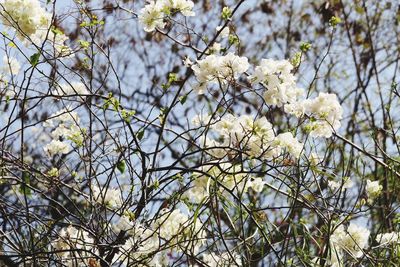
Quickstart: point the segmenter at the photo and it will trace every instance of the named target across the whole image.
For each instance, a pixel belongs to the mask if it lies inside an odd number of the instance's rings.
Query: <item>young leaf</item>
[[[125,161],[123,160],[122,160],[118,162],[116,166],[117,166],[117,168],[120,172],[122,175],[125,171],[126,167]]]
[[[137,137],[139,140],[143,140],[142,139],[144,135],[144,130],[141,130],[137,132]]]
[[[30,62],[33,67],[34,67],[38,64],[40,56],[40,53],[36,53],[31,56],[30,57]]]

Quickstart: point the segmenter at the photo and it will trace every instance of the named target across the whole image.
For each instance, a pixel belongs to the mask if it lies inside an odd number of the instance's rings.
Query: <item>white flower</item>
[[[90,237],[90,234],[86,231],[82,229],[78,229],[72,226],[70,226],[61,229],[58,234],[58,238],[52,242],[52,246],[57,250],[83,249],[90,250],[94,248],[94,239]],[[62,255],[65,255],[69,253],[67,250],[63,252],[58,252]]]
[[[59,32],[56,33],[52,31],[50,32],[49,33],[49,40],[52,41],[54,48],[58,54],[57,55],[57,56],[64,57],[71,57],[73,56],[73,52],[71,48],[69,46],[65,45],[65,42],[70,39],[64,34],[65,33]],[[42,38],[42,39],[46,36],[40,38]]]
[[[204,228],[199,218],[194,219],[193,216],[189,218],[189,216],[183,213],[178,209],[171,210],[167,209],[164,209],[160,211],[161,216],[154,222],[154,229],[158,229],[159,236],[166,241],[167,241],[169,246],[176,246],[173,248],[177,251],[190,249],[196,254],[203,243],[206,233],[202,228]]]
[[[341,125],[340,121],[342,118],[343,110],[335,94],[320,93],[318,97],[310,101],[305,103],[307,112],[310,116],[315,117],[316,121],[310,123],[310,136],[317,136],[330,137],[332,134],[332,130],[337,130]]]
[[[306,111],[305,106],[302,101],[297,101],[299,102],[295,102],[288,104],[284,105],[284,110],[285,112],[293,115],[297,117],[300,117],[305,114]]]
[[[170,15],[177,11],[186,16],[194,16],[195,12],[192,10],[194,6],[194,2],[187,0],[160,0],[158,1],[150,1],[140,10],[139,15],[139,21],[143,24],[145,32],[151,32],[158,28],[163,29],[165,25],[164,18]]]
[[[121,194],[121,190],[112,188],[101,188],[95,185],[92,185],[92,190],[93,198],[97,203],[104,204],[109,207],[113,209],[120,209],[124,202]]]
[[[45,127],[56,128],[50,133],[53,139],[50,144],[46,145],[43,149],[51,156],[58,154],[67,154],[71,149],[71,148],[67,141],[71,141],[78,147],[82,146],[84,141],[84,129],[81,129],[78,125],[80,120],[77,113],[73,111],[68,111],[69,108],[67,108],[54,113],[51,118],[44,122],[43,125]]]
[[[59,96],[78,95],[86,95],[89,93],[86,87],[83,83],[79,82],[72,82],[70,83],[65,83],[59,84],[59,86],[54,89],[53,94]]]
[[[215,157],[220,158],[224,157],[228,153],[237,153],[238,148],[244,152],[242,156],[246,156],[261,157],[266,159],[270,159],[279,155],[281,151],[279,144],[275,139],[275,135],[271,125],[265,117],[255,119],[246,115],[236,117],[230,114],[228,114],[218,120],[210,124],[210,131],[219,134],[219,138],[213,139],[203,136],[200,139],[200,145],[207,147],[206,151]],[[298,143],[288,146],[290,153],[298,154]],[[196,124],[199,119],[195,117],[194,121]]]
[[[203,254],[203,260],[206,265],[212,267],[219,267],[238,266],[242,266],[241,262],[241,258],[240,255],[235,252],[223,252],[222,254],[218,255],[216,253],[212,252],[208,254]]]
[[[298,97],[303,94],[303,90],[296,86],[296,80],[295,76],[291,72],[293,67],[289,61],[285,60],[262,59],[260,65],[256,67],[253,75],[248,78],[253,84],[258,83],[262,83],[267,89],[264,94],[264,98],[266,103],[270,105],[275,105],[279,107],[283,106],[284,104],[296,102]]]
[[[251,180],[249,186],[249,187],[253,189],[254,191],[258,193],[262,192],[263,189],[266,183],[262,178],[253,178],[252,182]]]
[[[379,184],[379,181],[372,181],[368,179],[367,182],[366,187],[366,191],[368,198],[368,202],[371,203],[375,200],[374,199],[380,196],[382,192],[383,186]]]
[[[228,54],[222,57],[222,59],[221,63],[222,69],[221,71],[225,77],[226,76],[231,75],[236,78],[241,74],[242,74],[247,71],[250,65],[249,66],[248,59],[245,57],[240,57],[232,53],[228,53]]]
[[[184,194],[184,196],[194,203],[200,203],[204,200],[209,196],[209,188],[212,180],[211,178],[206,176],[207,175],[201,175],[195,174],[193,183],[189,189]]]
[[[191,122],[194,126],[198,127],[201,126],[205,126],[209,124],[212,124],[214,121],[211,117],[210,115],[206,115],[202,113],[192,118]]]
[[[1,72],[1,77],[4,75],[16,75],[18,74],[20,69],[20,65],[17,59],[12,57],[9,57],[5,55],[4,57],[3,55],[3,65],[0,70]]]
[[[136,261],[142,261],[143,263],[147,262],[148,263],[152,261],[154,256],[153,253],[159,250],[159,246],[160,242],[159,237],[155,231],[151,229],[145,227],[140,224],[136,224],[127,232],[130,236],[123,245],[120,249],[118,254],[114,256],[113,262],[122,262],[127,265],[128,259],[129,262]],[[155,260],[160,260],[157,256]],[[147,266],[145,265],[137,265],[140,266]],[[151,266],[156,266],[155,264]]]
[[[134,225],[130,218],[128,216],[124,215],[122,215],[119,219],[117,223],[113,225],[114,230],[117,232],[121,231],[125,231],[129,233],[131,229],[132,230],[134,226]]]
[[[353,257],[358,258],[363,256],[363,249],[367,248],[370,231],[363,227],[357,225],[351,222],[346,231],[343,225],[338,226],[333,233],[330,238],[331,244],[331,248],[334,247],[336,251],[340,250],[340,249],[346,252]],[[332,250],[332,254],[334,253]]]
[[[384,245],[395,244],[400,242],[400,233],[396,232],[392,232],[388,233],[379,234],[376,236],[376,240],[380,245]]]
[[[58,238],[51,243],[51,244],[58,256],[59,256],[63,266],[68,266],[72,267],[79,266],[90,266],[96,261],[94,257],[98,252],[95,245],[94,240],[91,236],[86,230],[82,229],[78,229],[72,226],[70,226],[61,229],[58,233]]]
[[[177,209],[171,211],[167,209],[165,209],[161,211],[162,216],[158,219],[156,224],[158,225],[160,229],[159,232],[161,237],[167,240],[169,240],[174,237],[178,235],[180,231],[182,231],[188,223],[189,218],[188,217],[188,216],[184,214]]]
[[[224,84],[229,80],[236,79],[248,69],[249,67],[248,59],[245,57],[240,57],[231,53],[226,54],[228,55],[222,56],[210,55],[205,58],[201,60],[197,60],[197,64],[193,65],[192,68],[198,82],[198,93],[204,93],[207,83],[213,83],[217,84],[220,82]]]
[[[70,152],[71,148],[67,143],[57,140],[52,140],[51,142],[44,147],[44,151],[51,157],[57,154],[66,154]]]
[[[304,92],[303,89],[297,87],[293,84],[283,83],[284,84],[279,84],[274,87],[272,87],[266,91],[265,91],[264,95],[264,99],[267,104],[271,105],[275,105],[279,107],[287,103],[292,103],[296,101],[299,96],[303,95]]]
[[[57,126],[61,124],[65,125],[68,127],[72,126],[70,125],[78,124],[80,120],[78,115],[77,112],[73,111],[70,110],[70,106],[66,108],[62,109],[54,113],[50,116],[50,119],[46,120],[43,124],[44,127],[53,127]]]
[[[215,43],[210,47],[209,51],[210,49],[210,53],[211,52],[215,54],[219,53],[221,49],[221,44],[217,42],[213,42]]]
[[[24,34],[31,37],[36,34],[39,30],[48,29],[51,21],[51,14],[47,12],[40,6],[40,2],[37,0],[3,0],[1,4],[2,8],[0,9],[1,15],[1,19],[4,25],[10,28],[17,30],[18,36],[21,40],[24,40]]]
[[[285,105],[285,112],[292,114],[298,117],[302,116],[303,114],[307,114],[310,118],[310,122],[306,125],[306,129],[309,131],[311,136],[316,137],[323,137],[328,138],[332,136],[332,132],[337,130],[341,125],[340,121],[342,118],[343,110],[335,94],[319,93],[318,97],[311,99],[302,100],[300,101]]]
[[[295,77],[291,73],[293,67],[289,61],[285,60],[262,59],[260,65],[256,67],[253,75],[248,78],[254,83],[258,83],[262,82],[269,85],[274,84],[274,85],[280,83],[278,79],[281,79],[283,83],[292,83],[295,81]]]
[[[196,13],[192,10],[194,6],[194,4],[192,1],[188,0],[161,0],[163,6],[163,10],[169,10],[171,9],[176,10],[182,13],[182,15],[187,16],[194,16],[195,14]]]
[[[223,38],[225,38],[229,36],[230,32],[229,27],[227,26],[221,31],[220,36]],[[221,30],[222,28],[222,26],[218,26],[217,28],[216,26],[216,30],[217,32]]]
[[[298,158],[299,158],[301,153],[303,149],[303,144],[298,141],[290,132],[285,132],[287,133],[282,133],[277,136],[276,138],[278,145],[286,149],[293,157]]]
[[[331,181],[333,180],[328,181],[328,187],[333,191],[337,190],[338,188],[342,187],[342,190],[352,188],[354,184],[352,180],[348,177],[343,177],[343,180],[341,181]]]
[[[158,2],[150,1],[144,8],[140,10],[138,18],[139,18],[139,21],[143,24],[145,32],[150,32],[154,31],[157,27],[161,29],[163,29],[165,25],[164,21],[163,20],[165,15],[163,14],[162,10],[163,6],[162,6],[161,2]]]
[[[210,194],[210,190],[217,188],[222,192],[226,189],[231,190],[235,190],[240,193],[247,192],[248,188],[251,188],[257,192],[261,192],[265,184],[265,182],[260,178],[253,178],[246,174],[246,170],[239,165],[234,165],[230,163],[221,163],[216,161],[212,161],[207,164],[203,165],[199,170],[192,175],[194,179],[189,190],[185,192],[185,196],[191,201],[195,203],[200,203],[206,200]]]

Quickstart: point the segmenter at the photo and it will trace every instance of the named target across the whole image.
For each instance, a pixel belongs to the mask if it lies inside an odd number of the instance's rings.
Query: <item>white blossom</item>
[[[206,266],[215,267],[223,267],[238,266],[242,266],[241,262],[241,258],[240,255],[235,252],[224,252],[220,254],[219,255],[213,252],[207,254],[203,254],[203,261],[208,265]]]
[[[175,250],[180,251],[183,249],[192,249],[196,254],[200,247],[203,243],[206,233],[203,229],[203,226],[199,218],[195,219],[182,212],[178,209],[171,210],[167,209],[163,209],[160,214],[162,215],[155,221],[153,228],[158,229],[157,231],[160,237],[166,241],[169,241],[169,245],[175,245]]]
[[[75,267],[77,262],[80,266],[87,266],[88,262],[95,260],[92,256],[98,252],[94,244],[94,240],[91,236],[86,230],[82,229],[78,229],[72,226],[67,227],[63,228],[58,232],[58,238],[52,241],[52,246],[63,263],[64,266]]]
[[[81,82],[72,82],[70,83],[63,83],[58,86],[53,90],[53,94],[59,96],[78,95],[86,95],[89,93],[85,85]]]
[[[378,197],[380,196],[382,192],[383,186],[379,184],[379,181],[372,181],[368,179],[366,183],[366,187],[365,187],[368,198],[368,202],[371,203]]]
[[[251,184],[247,185],[254,190],[254,191],[258,193],[262,192],[263,189],[266,183],[262,178],[253,178],[249,183]]]
[[[140,10],[139,15],[139,20],[144,27],[145,32],[151,32],[158,28],[162,29],[166,26],[164,20],[168,15],[172,15],[176,11],[180,12],[183,16],[194,16],[195,12],[192,10],[194,6],[194,2],[187,0],[160,0],[156,1],[150,1]]]
[[[309,131],[311,136],[316,137],[323,137],[328,138],[332,136],[332,132],[337,130],[341,125],[340,121],[342,118],[343,110],[335,94],[321,93],[316,98],[312,99],[307,99],[292,103],[285,106],[285,112],[292,114],[298,117],[302,116],[303,114],[307,114],[310,118],[310,122],[306,126],[307,130]]]
[[[376,236],[376,241],[381,245],[386,246],[384,245],[397,244],[400,242],[400,233],[398,232],[391,232],[387,233],[379,234]]]
[[[230,30],[228,26],[226,26],[221,32],[219,36],[222,36],[220,37],[225,38],[229,36],[230,32]],[[216,32],[220,31],[221,30],[223,26],[220,26],[216,27]]]
[[[193,1],[187,0],[161,0],[161,3],[163,7],[164,12],[167,10],[175,10],[180,12],[185,16],[194,16],[195,14],[195,12],[193,10],[194,5]]]
[[[3,58],[2,66],[0,69],[0,76],[2,80],[3,78],[3,76],[6,75],[16,75],[19,73],[20,69],[20,65],[17,59],[13,57],[9,57],[5,55]]]
[[[192,68],[198,82],[197,88],[198,93],[203,93],[208,83],[219,83],[217,82],[225,83],[230,80],[238,78],[242,74],[248,70],[249,66],[248,59],[245,57],[240,57],[232,53],[228,53],[227,55],[223,56],[210,55],[205,58],[201,60],[197,60],[197,64],[193,65]]]
[[[99,203],[108,206],[113,209],[120,209],[124,202],[121,192],[121,190],[114,188],[103,188],[99,187],[96,185],[92,185],[92,195],[94,200]]]
[[[158,2],[150,1],[144,8],[140,10],[139,19],[139,21],[143,24],[145,32],[150,32],[154,31],[157,27],[161,29],[163,29],[165,25],[164,20],[164,14],[162,11],[163,6],[162,6],[161,2]]]
[[[237,190],[238,193],[247,192],[248,188],[252,188],[255,192],[261,192],[266,183],[260,178],[254,178],[247,174],[248,171],[239,165],[235,165],[228,162],[220,163],[222,162],[212,161],[199,168],[199,171],[193,174],[193,181],[190,188],[184,194],[189,200],[195,203],[200,203],[206,200],[210,195],[210,191],[217,188],[222,192],[225,188],[229,190]]]
[[[299,158],[301,153],[303,149],[303,144],[298,141],[290,132],[285,132],[287,133],[282,133],[280,134],[276,137],[277,143],[281,147],[286,149],[293,157],[298,158]]]
[[[357,225],[351,222],[346,231],[343,225],[338,226],[334,231],[330,238],[331,246],[332,251],[331,252],[333,256],[335,250],[341,256],[342,250],[347,253],[352,257],[359,258],[363,256],[363,249],[366,249],[368,245],[368,241],[370,233],[368,229]]]
[[[354,184],[352,180],[348,177],[343,177],[342,181],[338,181],[330,180],[328,182],[328,187],[333,191],[337,190],[338,188],[342,188],[342,190],[348,189],[352,187],[353,187]]]
[[[284,104],[296,102],[297,98],[303,94],[303,90],[296,86],[296,79],[292,72],[293,67],[289,61],[285,60],[262,59],[259,66],[256,66],[254,74],[249,77],[249,80],[254,84],[258,83],[262,83],[267,89],[264,94],[264,98],[266,103],[270,105],[275,105],[279,107],[283,106]]]
[[[44,151],[51,157],[58,154],[67,154],[70,152],[71,148],[69,145],[64,142],[57,140],[52,140],[50,143],[45,146],[44,147]]]
[[[37,0],[2,0],[1,3],[2,7],[0,11],[1,13],[1,19],[4,25],[7,27],[17,30],[18,36],[21,40],[24,40],[24,34],[31,37],[36,34],[37,34],[39,30],[47,30],[50,24],[51,20],[51,14],[47,12],[40,6],[40,2]]]

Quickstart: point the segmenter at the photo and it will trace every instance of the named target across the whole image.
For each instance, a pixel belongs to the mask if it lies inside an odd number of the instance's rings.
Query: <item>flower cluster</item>
[[[374,200],[381,195],[383,187],[383,186],[379,184],[379,181],[372,181],[368,179],[365,187],[368,198],[368,203],[372,204]]]
[[[220,192],[225,188],[229,190],[236,190],[240,193],[246,192],[250,188],[256,192],[262,192],[265,182],[260,178],[252,177],[248,175],[246,170],[245,170],[239,165],[232,165],[231,163],[227,163],[210,162],[210,163],[201,167],[198,172],[194,173],[193,178],[193,183],[191,188],[185,192],[185,196],[189,198],[189,200],[195,203],[200,203],[206,200],[210,195],[212,190],[218,188]]]
[[[382,246],[386,246],[392,244],[396,244],[400,243],[400,233],[398,232],[392,232],[388,233],[378,234],[376,237],[376,241]]]
[[[59,56],[65,56],[71,54],[71,51],[69,47],[64,45],[65,41],[69,38],[58,29],[49,30],[51,27],[52,14],[48,12],[40,6],[40,2],[37,0],[2,0],[0,3],[1,20],[6,27],[16,31],[19,39],[29,45],[28,39],[38,45],[40,45],[46,38],[53,43],[55,49],[58,53]]]
[[[168,259],[166,256],[166,251],[178,253],[184,251],[191,251],[197,254],[207,233],[203,229],[203,225],[199,218],[193,219],[179,209],[162,209],[159,215],[148,228],[133,220],[129,220],[126,216],[122,216],[117,226],[117,230],[126,232],[129,236],[127,240],[122,246],[119,253],[115,257],[116,261],[125,262],[129,260],[129,262],[137,262],[146,263],[152,266],[168,266]],[[163,243],[167,245],[165,249]]]
[[[60,230],[58,234],[58,238],[52,242],[52,246],[57,254],[61,259],[63,263],[67,266],[76,266],[73,264],[79,263],[79,266],[87,266],[90,262],[97,261],[92,257],[97,250],[94,244],[94,240],[91,236],[86,230],[82,229],[78,229],[72,226],[68,226]]]
[[[77,95],[82,96],[86,95],[89,93],[85,85],[81,82],[72,82],[70,83],[63,83],[58,86],[54,89],[52,93],[57,96],[73,96]]]
[[[120,251],[115,257],[114,261],[123,263],[128,262],[146,262],[153,266],[157,266],[156,262],[157,263],[162,262],[164,259],[158,255],[153,254],[164,254],[161,252],[157,253],[160,247],[160,241],[157,232],[150,228],[146,227],[139,223],[132,221],[126,223],[125,228],[120,228],[119,230],[127,231],[129,237],[120,249]]]
[[[210,129],[217,134],[217,138],[213,139],[207,137],[203,137],[201,143],[206,147],[208,152],[215,157],[222,158],[228,155],[236,154],[237,150],[243,152],[243,156],[254,157],[266,159],[271,159],[279,156],[284,148],[292,157],[297,158],[300,156],[303,146],[290,132],[282,133],[276,136],[271,123],[264,117],[254,119],[250,116],[244,115],[237,117],[229,114],[218,120],[210,123]],[[197,123],[201,120],[196,117],[192,120]]]
[[[54,114],[44,123],[44,127],[52,128],[54,129],[51,133],[53,140],[48,144],[44,147],[44,151],[51,157],[57,154],[67,154],[71,150],[71,146],[65,141],[69,140],[72,141],[75,145],[79,147],[83,144],[84,136],[84,130],[79,127],[80,120],[78,114],[74,111],[69,111],[69,108],[67,108],[59,111]]]
[[[328,187],[333,191],[335,191],[340,188],[340,189],[344,190],[353,187],[354,183],[353,182],[350,178],[351,177],[343,177],[342,181],[329,180],[328,183]]]
[[[123,199],[121,194],[121,190],[116,189],[112,188],[105,188],[103,189],[95,185],[92,185],[92,195],[94,199],[97,203],[103,204],[113,209],[120,209],[123,204]]]
[[[4,77],[8,75],[17,75],[19,72],[21,67],[17,59],[13,57],[9,57],[5,55],[3,58],[2,66],[0,69],[0,79],[4,81]]]
[[[11,75],[17,75],[19,72],[21,67],[17,59],[13,57],[10,57],[5,55],[3,58],[2,67],[0,67],[0,82],[5,85],[5,91],[4,95],[7,97],[13,97],[15,93],[14,92],[11,88],[7,88],[7,85],[10,80]]]
[[[178,12],[185,16],[193,16],[196,14],[192,11],[194,4],[191,0],[159,0],[157,1],[150,1],[140,12],[139,17],[139,21],[143,24],[145,32],[151,32],[158,28],[163,29],[165,26],[164,18],[169,15]]]
[[[267,89],[264,94],[264,98],[266,103],[270,105],[275,105],[279,107],[283,106],[284,104],[296,102],[297,98],[303,94],[303,90],[296,86],[296,79],[292,72],[293,66],[289,61],[285,60],[262,59],[260,65],[255,67],[255,70],[253,75],[249,77],[250,81],[254,84],[258,83],[262,83]]]
[[[299,101],[289,104],[285,105],[285,111],[298,117],[299,117],[305,114],[310,117],[310,122],[306,125],[306,129],[309,131],[311,136],[316,137],[324,137],[328,138],[332,136],[333,130],[337,130],[341,125],[340,121],[342,118],[343,110],[335,94],[319,93],[318,97],[311,99],[307,99]]]
[[[218,255],[218,254],[211,252],[211,253],[203,255],[203,260],[206,265],[212,267],[217,267],[224,266],[222,267],[229,266],[242,266],[241,259],[240,255],[234,252],[229,252],[231,253],[225,252],[223,253]]]
[[[177,246],[176,250],[184,250],[189,248],[196,253],[198,252],[200,247],[203,243],[203,239],[205,238],[206,234],[204,230],[203,231],[203,226],[199,219],[192,219],[186,214],[182,213],[179,209],[172,210],[166,209],[161,210],[161,216],[155,221],[154,228],[158,229],[160,237],[168,242],[169,245],[175,245]]]
[[[314,137],[324,137],[328,138],[332,136],[332,132],[340,128],[343,111],[341,106],[335,94],[321,93],[314,99],[299,99],[304,94],[304,90],[297,87],[296,82],[296,77],[292,74],[293,67],[289,61],[285,60],[262,59],[260,65],[255,67],[254,75],[249,76],[249,80],[254,84],[260,83],[267,89],[264,93],[264,99],[267,104],[279,107],[284,107],[284,111],[297,117],[308,115],[309,121],[306,126],[306,130]],[[199,94],[203,94],[206,90],[209,83],[225,84],[238,78],[241,74],[245,73],[250,66],[246,57],[240,57],[228,52],[225,56],[210,55],[203,59],[197,61],[197,64],[191,66],[198,82],[194,87]]]
[[[331,247],[331,258],[330,262],[332,266],[342,266],[343,258],[345,252],[352,257],[359,258],[363,256],[363,249],[367,248],[370,231],[363,227],[357,225],[351,222],[346,231],[343,225],[338,226],[330,237]]]
[[[32,37],[40,31],[47,30],[49,25],[51,21],[51,14],[41,7],[39,1],[35,0],[3,0],[1,3],[1,19],[4,25],[17,30],[19,38],[24,41],[25,36]]]
[[[238,78],[242,74],[248,70],[249,66],[248,59],[245,57],[240,57],[232,53],[228,53],[228,54],[224,56],[210,55],[201,60],[197,60],[197,64],[193,65],[192,68],[197,79],[198,83],[195,87],[199,94],[203,94],[207,87],[208,83],[220,83],[224,84],[228,81]]]

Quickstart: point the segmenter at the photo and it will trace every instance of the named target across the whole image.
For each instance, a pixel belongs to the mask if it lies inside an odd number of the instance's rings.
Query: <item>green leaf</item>
[[[53,26],[51,29],[52,32],[56,35],[63,35],[64,33],[60,29]]]
[[[329,21],[329,25],[333,27],[335,27],[343,21],[338,17],[334,16],[332,16]]]
[[[137,137],[139,140],[143,140],[142,139],[144,135],[144,130],[141,130],[137,132]]]
[[[182,96],[179,98],[179,100],[182,105],[186,102],[188,95],[186,94]]]
[[[23,183],[21,183],[20,190],[20,192],[26,195],[26,196],[30,196],[31,195],[31,191],[29,187],[24,184],[30,185],[30,178],[29,173],[24,171],[22,174],[22,177]]]
[[[34,67],[38,64],[40,56],[40,53],[36,53],[31,56],[30,57],[30,62],[33,67]]]
[[[305,53],[306,52],[311,49],[311,44],[307,42],[302,42],[300,45],[300,50]]]
[[[118,162],[116,166],[117,168],[120,172],[121,173],[123,174],[125,172],[126,166],[125,162],[126,161],[122,160]]]
[[[80,40],[78,41],[80,45],[83,49],[87,49],[90,45],[91,44],[87,41],[83,40]]]

